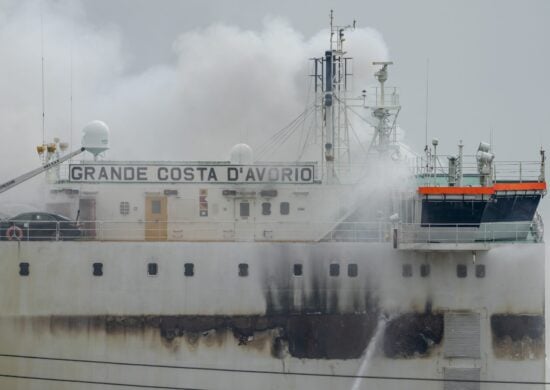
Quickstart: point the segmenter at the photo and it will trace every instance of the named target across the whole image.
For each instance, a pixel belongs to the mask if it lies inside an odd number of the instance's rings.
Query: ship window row
[[[93,276],[103,276],[104,272],[103,263],[99,262],[94,262],[92,265],[92,272]],[[152,276],[157,276],[159,273],[159,265],[155,262],[147,263],[147,275]],[[249,263],[238,263],[238,277],[245,277],[249,276]],[[21,262],[19,265],[19,276],[29,276],[30,272],[30,264],[27,262]],[[185,263],[183,269],[184,276],[189,277],[194,276],[195,272],[194,263]],[[347,273],[348,277],[358,277],[358,265],[355,263],[351,263],[347,265]],[[329,264],[329,275],[332,277],[336,277],[340,276],[340,264],[334,263]],[[297,263],[292,265],[293,276],[304,276],[303,264]]]
[[[250,202],[240,202],[240,217],[250,217]],[[279,211],[280,215],[290,215],[290,202],[280,202],[279,207]],[[269,202],[263,202],[261,205],[261,211],[262,215],[267,216],[272,214],[272,204]]]
[[[358,265],[355,263],[351,263],[347,265],[347,273],[348,277],[358,277]],[[340,276],[340,264],[336,263],[331,263],[329,266],[329,276],[336,277]],[[303,276],[303,265],[299,263],[293,265],[293,272],[294,276]]]
[[[457,264],[456,268],[456,272],[457,278],[467,278],[468,274],[468,264]],[[402,264],[402,276],[406,278],[412,277],[414,273],[412,264]],[[475,264],[475,274],[476,278],[484,278],[486,275],[486,266],[483,264]],[[431,270],[430,264],[421,264],[419,268],[419,272],[421,277],[425,278],[430,276]]]

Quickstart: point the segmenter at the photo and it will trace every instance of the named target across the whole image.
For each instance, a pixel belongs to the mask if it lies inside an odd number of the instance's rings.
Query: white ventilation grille
[[[480,369],[472,368],[445,368],[444,371],[444,390],[480,390]],[[456,382],[451,380],[459,380]]]
[[[477,313],[446,313],[444,321],[444,353],[446,358],[480,358],[480,315]]]

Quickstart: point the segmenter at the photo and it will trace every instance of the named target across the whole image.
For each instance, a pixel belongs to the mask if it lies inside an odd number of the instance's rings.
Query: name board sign
[[[69,182],[86,183],[161,183],[268,183],[305,184],[314,182],[314,165],[310,164],[296,165],[197,165],[193,164],[171,165],[106,164],[69,164]]]

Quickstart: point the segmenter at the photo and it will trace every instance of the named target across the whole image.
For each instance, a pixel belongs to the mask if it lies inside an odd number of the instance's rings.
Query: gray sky
[[[426,58],[430,61],[429,137],[439,137],[444,152],[454,152],[457,139],[463,138],[472,152],[481,138],[488,140],[491,127],[494,132],[496,157],[511,159],[537,159],[537,148],[542,144],[548,146],[547,128],[550,122],[549,98],[550,82],[550,53],[548,42],[550,35],[550,2],[546,0],[479,0],[451,1],[447,0],[333,1],[266,1],[246,0],[234,1],[134,0],[90,0],[83,3],[87,16],[94,24],[118,28],[122,36],[122,46],[130,71],[140,71],[151,65],[176,60],[171,44],[182,31],[204,28],[218,22],[236,25],[246,29],[259,30],[266,15],[287,19],[292,27],[308,37],[327,26],[329,9],[334,8],[337,22],[346,24],[356,18],[359,25],[373,27],[381,33],[390,51],[390,57],[395,63],[391,76],[394,84],[400,87],[403,107],[400,124],[407,132],[407,142],[420,151],[424,143]]]

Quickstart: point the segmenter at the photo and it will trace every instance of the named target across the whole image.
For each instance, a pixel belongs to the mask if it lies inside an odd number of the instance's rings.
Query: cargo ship
[[[249,144],[237,143],[223,161],[112,161],[106,158],[110,131],[105,122],[93,121],[83,129],[82,147],[60,158],[59,151],[68,147],[55,143],[37,148],[44,162],[37,170],[0,185],[3,192],[44,171],[50,183],[47,211],[9,220],[2,229],[0,286],[0,387],[8,389],[327,389],[492,389],[545,388],[545,249],[542,220],[536,210],[546,192],[544,151],[532,162],[498,162],[489,143],[481,142],[468,156],[460,142],[455,156],[438,155],[439,141],[434,139],[421,155],[414,153],[397,138],[397,118],[401,108],[397,88],[386,86],[392,62],[376,61],[375,86],[353,96],[350,85],[352,59],[344,49],[345,31],[355,26],[336,26],[331,22],[329,46],[323,56],[312,59],[313,105],[307,108],[316,119],[309,142],[317,147],[312,160],[276,161],[258,160]],[[358,152],[351,147],[349,111],[354,110],[373,128],[370,145]],[[56,219],[58,214],[78,217],[73,222]]]

